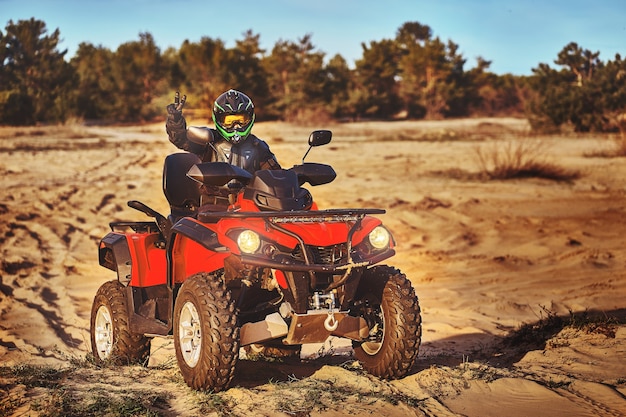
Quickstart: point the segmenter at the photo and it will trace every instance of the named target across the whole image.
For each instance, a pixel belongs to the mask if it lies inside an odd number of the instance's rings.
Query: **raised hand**
[[[181,99],[180,94],[177,90],[174,99],[174,103],[167,106],[168,118],[169,119],[175,122],[177,122],[181,119],[182,115],[182,110],[186,102],[186,95],[183,95]]]

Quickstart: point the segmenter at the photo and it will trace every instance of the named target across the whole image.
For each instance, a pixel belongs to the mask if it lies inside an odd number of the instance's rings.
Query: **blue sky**
[[[612,60],[617,52],[626,57],[626,0],[335,0],[26,0],[0,0],[0,28],[3,32],[9,20],[16,21],[33,17],[45,22],[49,32],[59,28],[62,40],[59,49],[68,49],[68,57],[73,56],[79,43],[88,42],[115,50],[121,43],[138,40],[141,32],[150,32],[163,52],[169,46],[178,48],[185,39],[197,43],[203,36],[223,40],[228,48],[249,29],[260,36],[261,46],[269,52],[277,40],[296,41],[306,34],[312,34],[312,44],[328,58],[340,53],[351,67],[362,55],[362,43],[394,38],[397,30],[405,22],[416,21],[431,28],[434,36],[455,42],[466,61],[465,69],[473,68],[478,56],[491,61],[491,71],[498,74],[528,75],[541,62],[551,65],[565,45],[572,41],[591,51],[599,51],[602,61]]]

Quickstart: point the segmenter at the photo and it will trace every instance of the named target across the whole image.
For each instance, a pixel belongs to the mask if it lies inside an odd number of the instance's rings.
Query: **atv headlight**
[[[249,254],[256,252],[259,248],[261,243],[259,235],[255,232],[250,230],[243,230],[239,235],[237,239],[237,244],[241,252]]]
[[[387,229],[382,226],[376,226],[369,234],[369,241],[372,246],[377,249],[383,249],[389,247],[390,238],[390,234]]]

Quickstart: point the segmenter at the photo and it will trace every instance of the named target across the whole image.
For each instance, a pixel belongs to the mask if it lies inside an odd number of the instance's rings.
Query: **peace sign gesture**
[[[171,118],[174,122],[178,122],[182,116],[182,110],[186,102],[186,95],[183,95],[181,99],[180,94],[177,90],[174,99],[174,103],[167,106],[168,118]]]
[[[182,99],[180,98],[180,94],[178,91],[175,93],[174,102],[175,107],[176,105],[176,110],[180,112],[182,112],[182,110],[186,102],[187,95],[183,95]]]

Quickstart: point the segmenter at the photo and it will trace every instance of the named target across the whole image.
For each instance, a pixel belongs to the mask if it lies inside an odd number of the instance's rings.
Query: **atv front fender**
[[[172,233],[170,243],[170,276],[169,281],[171,285],[182,283],[189,277],[197,273],[204,272],[210,273],[224,268],[224,260],[231,252],[219,242],[217,233],[205,225],[191,218],[182,218],[172,228]]]
[[[189,218],[183,218],[176,223],[172,228],[172,232],[182,235],[204,246],[205,248],[215,252],[226,252],[229,250],[219,242],[217,233],[196,220]]]

